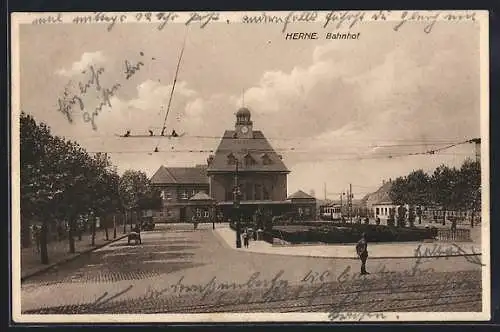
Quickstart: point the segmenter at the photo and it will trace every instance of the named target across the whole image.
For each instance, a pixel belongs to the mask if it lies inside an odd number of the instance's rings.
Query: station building
[[[202,202],[206,207],[210,198],[214,208],[202,213],[205,216],[221,218],[225,220],[233,218],[233,206],[236,183],[241,194],[240,211],[243,219],[251,220],[257,211],[275,216],[287,214],[300,216],[302,220],[314,219],[316,214],[316,199],[300,191],[287,197],[287,177],[290,172],[284,163],[282,156],[277,153],[261,131],[254,130],[250,110],[242,107],[236,114],[236,120],[234,129],[225,131],[222,135],[221,140],[214,154],[208,156],[206,165],[201,165],[190,168],[169,168],[161,166],[151,179],[152,184],[161,191],[164,203],[163,210],[157,213],[157,222],[166,221],[189,221],[192,215],[199,211],[199,198],[203,196]],[[198,199],[192,200],[196,194]]]

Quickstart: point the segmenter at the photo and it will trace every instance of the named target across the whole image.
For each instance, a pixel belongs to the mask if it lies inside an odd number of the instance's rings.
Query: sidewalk
[[[69,240],[57,241],[48,243],[47,248],[48,250],[49,264],[42,264],[41,261],[40,253],[36,252],[36,248],[21,248],[21,280],[60,264],[71,260],[87,252],[94,250],[112,242],[116,241],[127,235],[123,233],[123,228],[117,230],[117,235],[116,239],[113,239],[113,228],[108,229],[109,240],[105,241],[105,230],[100,230],[96,231],[95,242],[94,246],[91,245],[91,234],[83,234],[80,242],[76,236],[75,238],[75,254],[69,254]]]
[[[330,258],[353,259],[358,259],[356,253],[354,244],[293,245],[284,246],[280,245],[273,245],[264,241],[250,241],[249,248],[235,248],[236,237],[235,232],[227,225],[219,225],[215,232],[224,243],[234,250],[265,254]],[[460,249],[454,246],[453,243],[434,242],[430,243],[418,242],[406,242],[396,243],[392,242],[379,244],[369,243],[368,251],[371,259],[376,258],[416,258],[416,249],[419,248],[420,256],[431,257],[446,257],[481,254],[481,247],[473,243],[457,243]]]

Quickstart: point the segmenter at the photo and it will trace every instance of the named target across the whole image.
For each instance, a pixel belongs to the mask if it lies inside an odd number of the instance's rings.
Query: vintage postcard
[[[12,310],[14,322],[44,323],[219,322],[457,321],[490,319],[488,11],[394,11],[370,11],[12,13],[11,81],[12,193]]]

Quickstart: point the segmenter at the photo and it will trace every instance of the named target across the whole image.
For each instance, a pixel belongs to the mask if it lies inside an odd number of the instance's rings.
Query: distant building
[[[299,220],[312,220],[316,219],[316,198],[306,193],[300,190],[292,194],[286,199],[291,203],[292,207],[290,212],[293,212],[297,216]]]
[[[153,219],[157,222],[183,222],[190,221],[193,213],[191,207],[197,204],[189,199],[201,192],[208,195],[209,191],[209,184],[206,172],[206,165],[199,165],[195,167],[169,167],[161,166],[151,178],[151,182],[154,187],[160,191],[163,204],[161,210],[155,212]]]
[[[391,189],[392,185],[392,181],[390,178],[389,181],[383,181],[382,186],[378,190],[373,193],[369,194],[364,198],[366,206],[370,213],[374,218],[380,218],[382,224],[387,224],[387,220],[389,219],[391,209],[395,209],[397,212],[397,205],[393,203],[390,197],[389,193]]]

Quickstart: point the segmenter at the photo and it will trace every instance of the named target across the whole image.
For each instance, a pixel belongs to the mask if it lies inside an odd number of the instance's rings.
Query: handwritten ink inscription
[[[332,270],[311,270],[295,280],[285,278],[285,271],[280,270],[267,279],[262,272],[254,272],[243,282],[222,281],[215,276],[203,283],[189,283],[183,275],[176,281],[157,288],[150,286],[143,295],[133,300],[155,308],[155,312],[186,312],[191,309],[197,312],[210,312],[210,310],[229,311],[243,311],[265,309],[275,311],[311,311],[328,312],[330,319],[338,321],[357,321],[387,318],[383,312],[422,309],[422,302],[426,307],[445,306],[460,296],[468,301],[477,300],[481,292],[480,272],[469,273],[461,272],[437,273],[434,269],[423,267],[430,258],[417,256],[409,268],[404,270],[393,271],[383,263],[372,270],[372,274],[367,276],[357,273],[359,266],[348,265],[339,273]],[[124,296],[132,286],[111,296],[106,293],[97,298],[98,311],[103,312],[120,307],[121,300],[125,306],[127,302]],[[111,299],[118,302],[105,306]]]
[[[453,22],[477,22],[477,13],[473,11],[465,11],[461,12],[453,11],[400,11],[380,10],[378,11],[329,11],[325,12],[311,11],[290,11],[285,14],[269,12],[264,12],[257,14],[246,14],[231,20],[238,23],[251,24],[275,24],[282,25],[282,32],[285,33],[291,25],[303,23],[321,23],[322,28],[347,29],[352,29],[364,23],[385,21],[393,23],[393,31],[397,32],[410,23],[423,24],[424,33],[430,33],[438,22],[448,23]],[[159,23],[158,30],[162,30],[170,23],[183,23],[187,26],[197,23],[202,29],[210,24],[219,22],[230,23],[230,19],[222,19],[223,14],[216,12],[195,12],[184,14],[172,12],[141,12],[128,15],[99,12],[91,14],[78,15],[71,19],[69,23],[82,24],[103,23],[107,25],[107,30],[111,31],[115,25],[132,22],[151,23]],[[56,15],[43,16],[32,21],[33,24],[68,23],[64,18],[64,12]]]
[[[73,121],[73,114],[75,110],[81,111],[84,122],[90,123],[93,130],[97,130],[95,118],[102,111],[104,107],[112,108],[111,98],[115,95],[122,85],[118,82],[110,86],[102,86],[101,79],[105,71],[105,67],[97,67],[91,65],[80,73],[88,78],[79,81],[76,87],[73,87],[72,80],[67,84],[63,92],[62,96],[58,98],[58,111],[64,114],[70,123]],[[134,63],[128,60],[124,61],[125,67],[124,74],[126,81],[131,78],[145,65],[141,60]],[[95,106],[90,106],[92,98],[89,94],[93,94],[98,101]],[[141,51],[141,57],[145,55]]]

